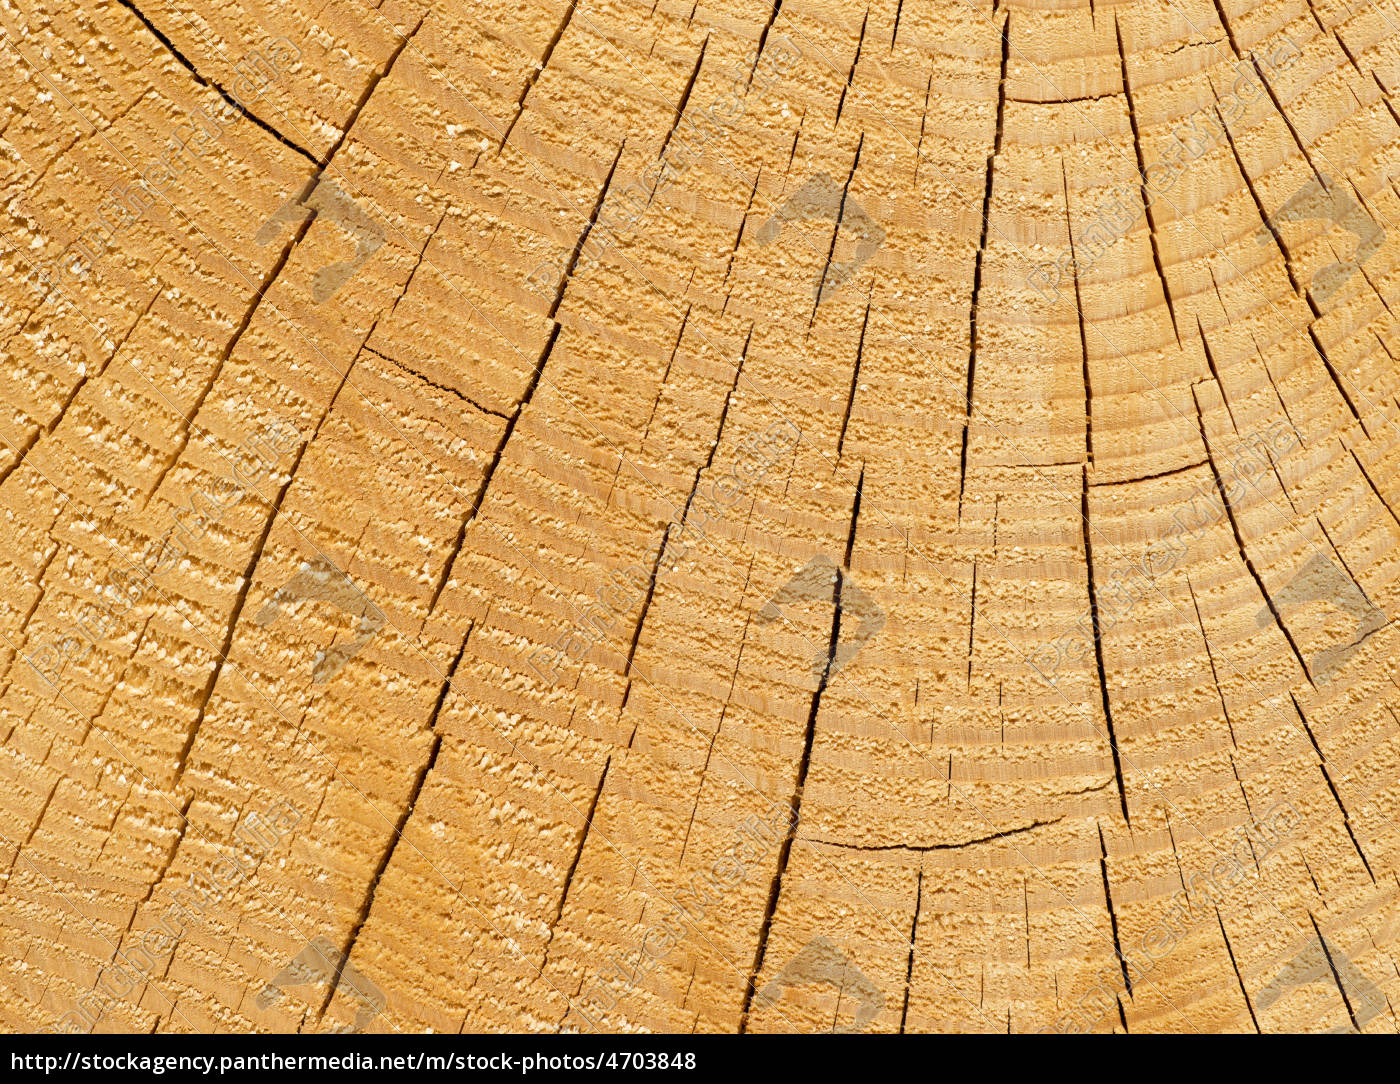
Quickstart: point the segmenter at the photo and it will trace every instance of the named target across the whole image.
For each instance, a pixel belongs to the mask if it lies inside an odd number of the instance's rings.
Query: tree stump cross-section
[[[0,525],[0,1029],[12,1032],[1395,1032],[1400,991],[1400,321],[1400,1],[1215,0],[1037,5],[999,0],[625,0],[368,0],[211,6],[180,0],[18,0],[1,6]]]

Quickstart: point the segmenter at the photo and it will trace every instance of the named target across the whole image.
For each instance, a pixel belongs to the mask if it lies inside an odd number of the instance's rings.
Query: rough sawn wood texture
[[[1395,1031],[1400,980],[1400,629],[1400,323],[1400,5],[1394,0],[1186,0],[1041,4],[982,0],[383,0],[192,5],[183,0],[0,0],[0,268],[0,1028],[92,1031]]]

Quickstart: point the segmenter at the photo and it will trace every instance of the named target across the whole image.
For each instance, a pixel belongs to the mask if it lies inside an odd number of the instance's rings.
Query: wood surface
[[[1400,3],[1333,0],[869,0],[285,0],[2,0],[0,83],[0,1029],[128,1032],[333,1031],[1396,1031],[1400,987],[1400,629],[1400,323]]]

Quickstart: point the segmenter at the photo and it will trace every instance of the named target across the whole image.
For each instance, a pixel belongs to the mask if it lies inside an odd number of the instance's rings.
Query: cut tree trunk
[[[1400,982],[1400,679],[1394,661],[1400,605],[1400,325],[1400,3],[1180,0],[1052,9],[983,0],[384,2],[192,5],[180,0],[19,0],[0,9],[3,49],[0,428],[0,1027],[12,1031],[1394,1031]]]

